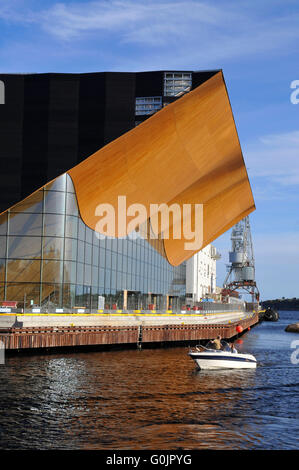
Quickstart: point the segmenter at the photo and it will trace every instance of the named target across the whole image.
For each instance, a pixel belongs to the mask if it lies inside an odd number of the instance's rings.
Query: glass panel
[[[96,266],[92,266],[92,284],[93,286],[97,286],[98,284],[98,267]]]
[[[92,258],[92,263],[94,266],[98,266],[99,264],[99,249],[98,247],[93,245]]]
[[[80,218],[79,220],[78,218],[78,237],[79,239],[84,241],[85,239],[85,225]]]
[[[76,262],[72,262],[68,261],[64,263],[64,283],[76,283],[76,267],[77,263]]]
[[[111,273],[111,289],[116,289],[116,271],[112,270]]]
[[[4,289],[5,291],[4,286],[4,284],[2,284],[4,283],[0,284],[0,301],[3,301],[4,299]],[[1,275],[0,273],[0,277],[1,279]]]
[[[18,203],[10,209],[10,212],[21,212],[38,213],[42,213],[43,209],[43,196],[44,192],[41,190],[39,190],[28,197],[24,200]]]
[[[66,216],[65,236],[68,237],[73,238],[77,238],[78,230],[78,218],[76,217],[70,216]]]
[[[0,236],[0,258],[5,258],[6,256],[6,236]]]
[[[86,264],[91,264],[92,260],[92,245],[90,245],[86,243],[85,246],[85,258],[84,260]]]
[[[0,282],[3,282],[5,279],[5,261],[7,260],[3,259],[0,259]]]
[[[65,252],[64,256],[65,260],[71,260],[76,261],[77,259],[77,241],[76,239],[72,239],[66,238],[65,241]]]
[[[58,236],[63,237],[64,235],[64,219],[65,219],[63,215],[45,214],[45,219],[44,234],[45,236],[60,237]]]
[[[9,227],[9,231],[10,235],[20,235],[25,236],[25,235],[29,236],[33,235],[40,236],[42,235],[42,214],[26,214],[21,213],[15,214],[11,213],[10,216]]]
[[[3,213],[5,214],[0,215],[0,235],[6,235],[7,231],[7,213]]]
[[[6,300],[18,301],[18,307],[29,308],[32,302],[35,305],[39,305],[40,301],[40,283],[7,283],[7,293]]]
[[[50,190],[55,191],[65,191],[66,189],[66,174],[63,174],[55,179],[54,181],[49,183],[45,186],[45,190],[50,191]]]
[[[105,270],[102,268],[100,268],[99,271],[99,283],[98,281],[99,286],[104,287],[105,281]]]
[[[117,256],[115,252],[112,252],[112,261],[111,266],[113,270],[116,270],[117,266]]]
[[[64,240],[63,238],[57,238],[43,237],[43,258],[46,259],[57,259],[59,260],[63,258]]]
[[[9,242],[8,249],[8,258],[28,258],[35,259],[40,258],[41,254],[41,237],[17,237],[11,236],[7,238]]]
[[[105,258],[106,260],[105,267],[109,269],[111,268],[111,252],[110,250],[106,250],[106,258]]]
[[[55,283],[62,283],[63,269],[63,264],[61,261],[45,260],[44,259],[43,263],[42,282]]]
[[[66,193],[62,192],[52,191],[46,191],[45,194],[45,205],[44,212],[48,213],[63,214],[65,213],[65,201]]]
[[[118,254],[116,257],[116,270],[120,272],[122,271],[122,266],[123,256]]]
[[[85,265],[84,283],[84,284],[89,286],[90,284],[91,286],[91,266],[89,265]]]
[[[46,284],[42,284],[42,290],[41,303],[46,309],[47,307],[48,312],[51,313],[55,312],[54,308],[58,307],[62,307],[61,303],[62,297],[62,286],[63,285],[54,283],[50,284],[44,283]]]
[[[84,260],[84,256],[85,246],[84,242],[83,242],[79,240],[78,241],[78,256],[77,258],[78,262],[82,262],[83,264]]]
[[[113,252],[117,252],[117,248],[118,240],[117,238],[113,238],[112,240],[111,238],[111,249]]]
[[[101,249],[100,247],[99,264],[101,267],[105,267],[106,266],[105,261],[105,251],[102,247]]]
[[[75,192],[73,183],[71,177],[67,174],[66,173],[67,187],[67,191],[73,193]]]
[[[93,230],[92,231],[93,236],[93,240],[92,242],[95,246],[99,246],[99,240],[98,236],[99,236],[98,232],[97,232]]]
[[[108,289],[110,289],[110,285],[111,273],[109,269],[106,269],[105,272],[105,292]]]
[[[82,300],[83,296],[83,285],[76,285],[76,292],[75,305],[78,306],[83,306]]]
[[[83,284],[84,272],[84,264],[82,263],[77,263],[77,284]]]
[[[75,298],[76,286],[73,284],[64,284],[63,289],[63,306],[67,308],[73,308],[74,305],[75,307]]]
[[[93,231],[88,227],[86,225],[85,240],[86,242],[92,244],[93,235]]]
[[[23,260],[19,259],[17,260],[12,260],[8,261],[7,270],[7,282],[23,282],[29,280],[33,282],[40,282],[40,264],[41,264],[40,260]]]
[[[79,216],[79,214],[77,202],[75,195],[70,193],[67,193],[66,198],[66,213],[70,215],[74,215]]]

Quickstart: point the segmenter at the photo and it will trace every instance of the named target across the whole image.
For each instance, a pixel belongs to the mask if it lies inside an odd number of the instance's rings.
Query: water
[[[299,353],[290,347],[292,341],[297,340],[299,350],[299,335],[284,332],[285,325],[299,321],[299,312],[282,312],[278,323],[263,322],[242,337],[243,344],[237,346],[240,351],[255,354],[259,364],[256,370],[212,371],[197,371],[194,363],[187,355],[188,349],[183,347],[174,348],[66,354],[6,357],[6,364],[0,366],[0,449],[157,449],[161,450],[192,449],[297,449],[299,444],[298,399],[298,366],[291,362],[291,353],[299,360]]]

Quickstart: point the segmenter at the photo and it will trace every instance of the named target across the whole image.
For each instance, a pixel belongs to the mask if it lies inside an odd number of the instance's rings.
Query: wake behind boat
[[[249,354],[245,354],[239,353],[235,348],[231,349],[227,343],[223,347],[223,349],[216,350],[211,348],[202,346],[203,345],[198,346],[193,350],[189,350],[189,355],[196,363],[200,369],[236,369],[234,368],[249,369],[256,368],[257,363],[256,359],[253,355]]]

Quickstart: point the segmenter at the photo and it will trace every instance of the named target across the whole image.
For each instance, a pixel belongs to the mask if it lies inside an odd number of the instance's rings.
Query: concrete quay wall
[[[233,322],[251,317],[252,313],[246,312],[213,312],[215,313],[187,314],[163,314],[137,313],[119,314],[115,313],[97,314],[26,314],[0,314],[0,328],[18,327],[19,328],[23,327],[60,326],[125,326],[179,324],[190,324],[223,323]]]
[[[128,325],[114,325],[56,326],[9,327],[0,329],[0,341],[6,350],[20,350],[61,348],[64,347],[71,348],[85,346],[132,345],[141,346],[142,344],[176,342],[186,342],[199,341],[203,339],[211,339],[221,334],[222,338],[230,339],[237,335],[237,326],[242,326],[244,332],[245,331],[259,322],[258,314],[252,314],[238,320],[219,323],[206,322],[188,323],[183,322],[179,323],[159,324],[154,324],[152,319],[152,324],[141,323]]]

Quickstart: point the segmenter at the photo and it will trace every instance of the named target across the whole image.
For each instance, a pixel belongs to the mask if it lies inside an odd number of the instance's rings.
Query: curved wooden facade
[[[181,208],[185,204],[194,204],[203,204],[203,245],[197,250],[185,250],[185,242],[191,242],[185,238],[173,239],[172,234],[176,227],[170,227],[170,238],[163,240],[165,254],[170,264],[177,266],[219,236],[255,209],[255,205],[222,72],[217,74],[183,97],[161,110],[146,121],[104,147],[67,172],[74,182],[81,216],[86,225],[95,230],[99,218],[96,214],[96,207],[101,204],[110,204],[115,208],[116,226],[118,222],[117,217],[118,196],[126,196],[127,206],[134,204],[142,204],[150,215],[150,204],[179,204]],[[124,227],[124,232],[128,233],[128,227]],[[183,224],[183,221],[173,222]]]
[[[189,93],[165,107],[141,124],[105,146],[68,171],[74,185],[81,217],[84,223],[94,231],[100,218],[96,214],[96,208],[101,204],[111,204],[115,209],[116,227],[118,223],[118,196],[125,196],[127,207],[132,204],[142,204],[150,215],[151,204],[178,204],[183,212],[183,204],[190,204],[193,209],[192,218],[194,223],[194,204],[203,204],[203,237],[201,246],[194,250],[185,250],[185,243],[191,242],[183,237],[183,219],[170,222],[168,239],[164,239],[162,233],[158,233],[159,242],[148,240],[174,266],[178,266],[254,210],[255,205],[222,72],[220,71]],[[180,224],[182,237],[176,240],[173,236],[178,227],[174,224]],[[128,223],[123,229],[123,235],[130,233]],[[19,204],[32,199],[32,195]],[[146,219],[140,221],[147,223]]]

